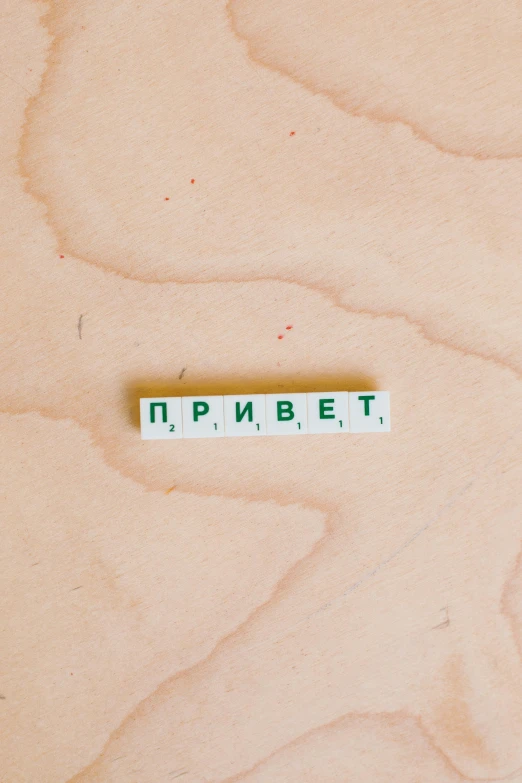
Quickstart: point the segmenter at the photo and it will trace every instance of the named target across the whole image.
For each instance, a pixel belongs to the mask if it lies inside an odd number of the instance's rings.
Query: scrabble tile
[[[266,411],[266,430],[268,435],[295,435],[307,433],[307,402],[305,393],[292,393],[288,394],[267,394],[265,399]]]
[[[223,396],[188,396],[182,398],[183,438],[201,438],[224,437],[224,421]]]
[[[265,394],[255,394],[253,395],[228,395],[224,397],[225,436],[258,436],[266,434],[265,404]]]
[[[308,433],[312,434],[325,433],[340,433],[349,431],[348,402],[348,392],[315,392],[307,394]]]
[[[350,429],[351,433],[390,432],[390,397],[389,392],[378,392],[349,392],[349,407]]]
[[[151,439],[179,439],[183,438],[182,427],[181,397],[167,397],[165,398],[144,398],[140,399],[140,413],[141,435],[142,439],[146,440]]]

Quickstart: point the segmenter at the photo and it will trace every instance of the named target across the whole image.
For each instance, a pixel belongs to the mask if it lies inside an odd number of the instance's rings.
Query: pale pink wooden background
[[[195,0],[158,2],[2,0],[1,6],[0,289],[1,447],[0,780],[5,783],[284,783],[455,783],[484,780],[522,781],[521,343],[522,17],[520,3],[327,0]],[[141,443],[136,423],[139,394],[316,389],[387,389],[392,395],[392,435]]]

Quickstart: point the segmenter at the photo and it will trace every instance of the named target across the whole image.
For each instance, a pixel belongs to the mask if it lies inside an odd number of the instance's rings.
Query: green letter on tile
[[[375,400],[375,396],[371,395],[366,395],[362,396],[359,396],[358,399],[364,401],[365,414],[363,415],[368,416],[370,415],[370,402],[371,400]]]
[[[332,412],[333,408],[334,399],[319,399],[319,415],[320,419],[334,419],[336,415]]]
[[[236,412],[236,422],[241,422],[246,413],[249,422],[253,422],[253,406],[252,401],[249,401],[241,412],[240,406],[240,402],[236,402],[235,408]]]
[[[162,419],[163,423],[167,423],[167,406],[166,402],[154,402],[150,404],[150,422],[155,424],[155,408],[159,406],[162,410]]]
[[[209,406],[207,402],[203,401],[193,402],[193,418],[194,422],[197,422],[199,417],[204,415],[209,412]]]
[[[293,405],[290,401],[277,401],[277,421],[286,421],[294,419]]]

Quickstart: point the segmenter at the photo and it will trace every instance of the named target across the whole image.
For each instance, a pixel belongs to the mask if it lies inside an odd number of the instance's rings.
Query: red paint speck
[[[169,197],[165,197],[164,201],[165,200],[166,201],[170,200]]]
[[[63,256],[61,253],[59,257],[62,259],[64,258],[64,254]]]
[[[191,179],[191,184],[194,184],[195,183],[195,179]]]
[[[294,136],[295,135],[295,131],[291,131],[289,135],[292,136]]]
[[[286,328],[286,330],[290,330],[294,327],[291,325],[287,325]]]
[[[278,337],[279,340],[283,339],[284,335],[283,334],[279,334]]]

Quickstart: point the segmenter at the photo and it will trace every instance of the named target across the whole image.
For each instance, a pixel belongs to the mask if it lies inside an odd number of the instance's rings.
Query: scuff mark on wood
[[[450,624],[450,621],[448,608],[447,606],[440,609],[441,612],[445,612],[445,617],[443,621],[437,625],[432,628],[432,630],[447,628]]]

